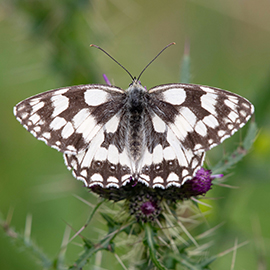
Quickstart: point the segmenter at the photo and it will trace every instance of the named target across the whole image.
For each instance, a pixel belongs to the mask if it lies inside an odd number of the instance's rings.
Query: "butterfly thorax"
[[[143,132],[144,124],[145,102],[146,104],[145,98],[146,90],[140,84],[135,82],[135,83],[131,85],[127,91],[128,100],[127,101],[128,123],[127,130],[128,137],[129,151],[131,157],[134,161],[138,161],[140,159],[143,146],[144,146],[144,139]]]

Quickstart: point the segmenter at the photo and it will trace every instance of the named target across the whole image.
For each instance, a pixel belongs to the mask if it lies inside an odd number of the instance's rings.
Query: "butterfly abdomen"
[[[142,146],[144,140],[143,139],[143,125],[145,109],[145,90],[143,87],[131,86],[131,87],[128,93],[128,97],[127,108],[129,117],[128,124],[129,149],[131,156],[135,162],[137,160],[141,157]]]

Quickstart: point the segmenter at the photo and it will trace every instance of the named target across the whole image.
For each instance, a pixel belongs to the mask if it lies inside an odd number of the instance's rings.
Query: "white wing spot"
[[[40,109],[43,107],[44,107],[45,103],[44,102],[40,102],[38,103],[34,105],[33,105],[32,109],[31,114],[35,113]]]
[[[87,150],[85,154],[82,158],[82,162],[81,166],[84,167],[89,167],[93,159],[95,154],[100,147],[100,146],[104,140],[104,133],[101,131],[100,131],[91,142],[89,145]]]
[[[183,178],[187,176],[189,173],[187,169],[184,169],[182,172],[182,176]]]
[[[195,145],[193,150],[195,151],[196,150],[202,149],[202,145],[201,144],[197,144]]]
[[[237,106],[236,104],[228,99],[225,99],[224,102],[231,110],[236,110]]]
[[[198,161],[195,157],[192,162],[191,168],[192,166],[192,168],[196,168],[198,164]]]
[[[232,124],[228,124],[227,127],[230,131],[231,130],[234,128],[234,125]]]
[[[45,132],[41,135],[46,139],[49,140],[51,138],[51,134],[49,132]]]
[[[231,111],[228,116],[229,120],[230,118],[232,122],[236,122],[236,121],[238,117],[238,115],[233,111]]]
[[[128,174],[125,174],[127,175],[124,175],[121,177],[122,185],[126,185],[130,180],[130,176],[132,175]]]
[[[107,155],[108,151],[106,148],[102,147],[100,147],[97,151],[95,155],[95,160],[99,161],[103,161],[107,159]]]
[[[156,164],[162,162],[163,158],[163,149],[161,145],[159,144],[154,148],[153,153],[153,163]]]
[[[72,168],[75,170],[77,170],[77,164],[76,160],[72,160],[71,163]]]
[[[22,120],[27,118],[29,114],[27,113],[22,113],[20,117]]]
[[[177,175],[173,172],[172,172],[168,175],[167,180],[167,182],[176,181],[180,180],[179,179],[178,175]]]
[[[55,95],[51,97],[52,107],[53,105],[54,109],[52,116],[53,117],[57,116],[64,111],[69,107],[69,99],[65,96],[59,95]]]
[[[208,87],[202,86],[200,86],[201,89],[206,92],[211,93],[216,93],[216,91]]]
[[[148,175],[144,174],[140,174],[140,177],[148,182],[150,182],[150,177]]]
[[[193,151],[190,149],[185,149],[184,152],[185,155],[187,160],[188,160],[189,163],[192,159],[194,155]]]
[[[244,103],[240,104],[244,107],[246,107],[248,110],[250,107],[251,106],[247,103],[242,102]],[[252,107],[253,107],[253,106],[252,105]]]
[[[166,187],[167,188],[171,186],[180,187],[183,183],[182,181],[182,184],[181,184],[177,182],[171,181],[173,182],[169,182]],[[164,188],[164,187],[163,186],[163,188]]]
[[[217,146],[217,143],[212,143],[210,146],[210,148],[215,148],[213,147]]]
[[[70,151],[74,153],[75,152],[76,153],[77,152],[76,148],[72,145],[68,145],[67,147],[66,145],[66,149],[69,151]]]
[[[68,122],[63,129],[61,133],[61,136],[65,139],[71,136],[74,132],[75,131],[71,122]]]
[[[112,132],[110,133],[115,133],[117,130],[119,123],[119,117],[116,115],[112,117],[105,125],[106,132],[108,133]]]
[[[163,150],[163,155],[165,160],[172,160],[176,158],[175,152],[174,151],[172,147],[169,146],[164,149]]]
[[[164,92],[163,93],[164,99],[165,101],[174,105],[180,105],[185,101],[186,97],[186,93],[184,89],[182,88],[173,88],[168,90],[167,90]]]
[[[87,110],[89,109],[83,109],[75,115],[72,120],[74,124],[74,126],[77,132],[82,134],[83,138],[87,141],[90,142],[93,138],[98,132],[100,128],[100,126],[96,124],[95,118],[91,116],[89,111]]]
[[[39,125],[41,126],[45,124],[45,120],[44,119],[40,119],[42,120],[39,120]]]
[[[37,126],[33,128],[34,131],[38,133],[41,131],[41,127],[39,126]]]
[[[189,132],[193,131],[193,129],[192,127],[186,119],[181,115],[177,115],[175,119],[175,122],[171,125],[170,125],[174,132],[180,140],[185,140],[186,137],[188,133]]]
[[[42,137],[38,137],[37,139],[46,143],[47,145],[47,139],[46,139]]]
[[[164,180],[159,176],[158,176],[154,178],[153,183],[164,183]]]
[[[110,144],[108,150],[108,161],[114,164],[117,164],[118,163],[118,159],[119,155],[117,147],[114,145]]]
[[[219,124],[216,118],[212,115],[207,115],[209,116],[205,116],[203,119],[203,122],[210,127],[213,128],[217,127]]]
[[[179,164],[180,164],[187,167],[188,165],[187,160],[180,145],[180,144],[179,140],[178,140],[173,132],[169,129],[167,135],[167,139],[168,143],[172,146],[176,153]]]
[[[34,124],[35,124],[41,119],[39,115],[38,114],[34,114],[28,119]]]
[[[87,176],[87,170],[85,169],[80,171],[80,175],[81,175],[86,178]]]
[[[103,177],[100,175],[102,174],[96,173],[91,176],[91,180],[94,181],[103,182]]]
[[[102,90],[94,89],[96,90],[86,90],[84,94],[85,102],[90,106],[97,106],[101,104],[106,102],[108,99],[108,95],[106,91]]]
[[[230,137],[230,135],[225,135],[221,138],[220,143],[221,143],[226,139]]]
[[[244,117],[246,117],[247,113],[246,111],[242,110],[241,109],[240,114]]]
[[[221,137],[223,137],[225,134],[227,132],[223,130],[219,130],[218,132],[218,136]]]
[[[166,125],[164,121],[159,117],[155,114],[154,115],[152,118],[152,120],[153,126],[156,132],[162,133],[166,131]]]
[[[58,130],[62,128],[65,124],[66,126],[67,121],[63,118],[61,117],[57,117],[55,118],[54,118],[52,122],[50,124],[50,128],[54,130]]]
[[[118,183],[119,181],[116,177],[112,176],[111,176],[107,179],[107,183],[108,182]]]
[[[206,94],[201,96],[201,106],[209,112],[214,115],[217,115],[215,106],[217,101],[216,99],[217,95],[216,94],[208,93]]]
[[[66,93],[68,90],[69,92],[69,88],[61,88],[63,89],[59,89],[53,94],[58,95],[62,95]]]
[[[119,184],[117,183],[118,184],[114,183],[110,183],[106,185],[106,188],[112,187],[119,188]]]
[[[181,107],[180,114],[184,115],[183,116],[192,127],[194,127],[195,123],[196,123],[197,119],[196,115],[187,107],[183,107],[182,109]]]
[[[85,109],[82,109],[74,116],[72,120],[74,124],[75,129],[78,129],[82,124],[90,115],[90,113],[88,109],[87,108],[83,108]]]
[[[241,128],[246,124],[244,123],[240,123],[239,126]]]
[[[143,160],[143,165],[150,166],[152,163],[152,155],[148,150],[147,148],[144,153]]]
[[[198,121],[195,127],[195,131],[199,134],[204,137],[207,135],[207,128],[205,124],[200,120],[201,121]]]

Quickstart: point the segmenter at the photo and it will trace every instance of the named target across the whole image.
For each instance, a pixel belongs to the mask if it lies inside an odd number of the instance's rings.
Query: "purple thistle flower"
[[[103,76],[105,83],[109,85],[110,87],[111,85],[111,84],[107,76],[105,75],[107,74],[103,74]]]
[[[204,168],[200,168],[196,173],[195,177],[188,181],[190,181],[192,185],[192,191],[196,194],[205,194],[209,189],[210,191],[212,183],[211,180],[211,171],[209,170],[205,170]]]
[[[223,177],[223,175],[222,174],[216,175],[211,175],[211,171],[203,168],[200,168],[196,173],[196,175],[191,179],[185,182],[185,183],[182,187],[182,192],[185,198],[188,198],[192,196],[204,195],[205,193],[211,189],[213,179]]]
[[[156,204],[155,202],[148,201],[144,202],[141,206],[141,210],[143,214],[148,215],[152,214],[154,212],[156,208]]]
[[[152,196],[147,193],[140,196],[133,197],[130,201],[129,205],[130,213],[136,217],[137,221],[146,222],[153,221],[160,215],[161,211],[161,207],[159,206],[159,202],[157,197],[156,196]]]

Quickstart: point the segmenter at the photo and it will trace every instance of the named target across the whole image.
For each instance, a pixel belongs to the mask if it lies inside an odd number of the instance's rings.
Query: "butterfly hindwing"
[[[83,85],[79,86],[75,86],[53,90],[43,93],[27,99],[16,105],[14,109],[14,114],[23,126],[36,137],[52,147],[62,152],[70,153],[74,154],[87,148],[89,143],[99,131],[104,124],[110,120],[122,107],[125,99],[125,92],[119,88],[105,85]]]
[[[140,177],[139,181],[140,181],[152,187],[157,187],[166,188],[172,185],[177,186],[181,186],[186,180],[191,179],[202,165],[204,158],[204,152],[198,153],[195,154],[191,149],[185,149],[182,144],[165,121],[155,114],[149,106],[145,114],[144,124],[145,122],[144,137],[145,145],[139,165]]]
[[[65,162],[68,168],[73,170],[73,175],[78,179],[83,181],[86,186],[90,186],[99,185],[105,188],[112,187],[119,187],[125,184],[131,180],[131,176],[134,175],[134,165],[131,160],[127,150],[126,142],[127,132],[127,116],[124,108],[109,120],[100,130],[89,144],[87,149],[77,154],[64,154]]]

